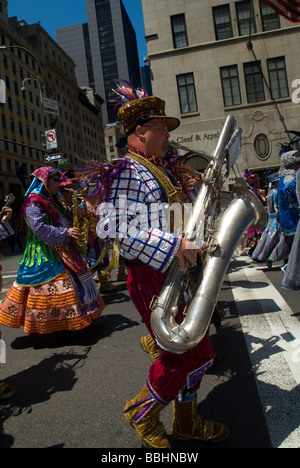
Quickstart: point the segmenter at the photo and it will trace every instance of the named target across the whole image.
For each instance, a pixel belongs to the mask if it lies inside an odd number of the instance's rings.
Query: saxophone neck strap
[[[148,159],[147,155],[143,156],[136,152],[136,150],[130,148],[128,153],[130,158],[138,162],[147,168],[151,173],[154,177],[158,184],[160,188],[162,193],[163,201],[168,202],[171,206],[171,204],[176,202],[183,203],[183,192],[182,187],[173,185],[170,180],[168,176],[161,170],[162,164],[155,164]],[[156,158],[152,158],[153,162]]]

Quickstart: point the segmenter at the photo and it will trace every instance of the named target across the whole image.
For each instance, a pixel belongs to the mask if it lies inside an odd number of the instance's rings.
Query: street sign
[[[46,145],[47,149],[53,149],[57,148],[57,141],[56,130],[54,129],[50,129],[52,130],[47,130],[45,131]]]
[[[48,155],[44,155],[44,161],[49,163],[53,161],[58,161],[62,159],[62,155],[60,154],[46,154]]]
[[[53,100],[43,97],[43,108],[45,112],[58,116],[60,115],[59,110],[59,106],[57,101]]]
[[[58,162],[59,165],[69,164],[70,162],[70,160],[68,159],[62,159],[59,161]]]

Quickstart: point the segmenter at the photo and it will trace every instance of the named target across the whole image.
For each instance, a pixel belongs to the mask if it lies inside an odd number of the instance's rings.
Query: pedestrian
[[[3,240],[10,236],[14,235],[14,232],[9,222],[12,216],[12,211],[10,207],[5,207],[1,210],[0,233],[0,240]],[[4,381],[0,380],[0,400],[9,398],[14,395],[15,391],[15,387],[9,384]],[[0,264],[0,293],[2,290],[2,267]],[[1,349],[1,329],[0,331],[0,351]]]
[[[252,259],[259,262],[266,262],[269,269],[272,267],[272,262],[269,257],[278,243],[280,238],[281,230],[280,224],[278,218],[279,216],[278,211],[278,199],[277,186],[280,178],[278,172],[276,172],[268,175],[268,181],[270,185],[270,189],[266,197],[268,218],[268,223],[259,240],[257,245],[254,250],[252,254]]]
[[[21,259],[17,277],[0,305],[0,323],[8,327],[15,328],[24,327],[24,332],[28,334],[36,333],[42,335],[47,335],[59,332],[69,332],[82,330],[89,326],[93,320],[99,317],[104,307],[104,303],[97,290],[91,274],[88,270],[87,266],[76,245],[80,237],[80,230],[76,227],[71,227],[68,220],[68,213],[65,207],[60,201],[58,195],[61,178],[61,172],[49,167],[43,167],[38,169],[32,174],[34,178],[25,195],[25,199],[21,207],[20,216],[22,227],[26,232],[27,242],[23,258]]]
[[[180,234],[176,233],[174,227],[167,230],[162,211],[157,212],[157,206],[176,203],[183,206],[184,196],[188,197],[188,190],[174,164],[168,148],[169,133],[180,125],[180,121],[176,118],[165,116],[165,101],[155,96],[138,97],[142,94],[123,88],[124,93],[134,98],[123,104],[118,113],[118,117],[124,128],[125,134],[121,142],[129,146],[127,154],[114,169],[112,176],[107,178],[106,197],[102,207],[98,211],[99,216],[98,235],[105,236],[110,229],[111,211],[106,209],[107,203],[115,209],[115,232],[120,244],[121,254],[126,260],[128,271],[127,285],[130,296],[148,329],[150,334],[154,338],[150,320],[151,314],[150,304],[154,296],[158,296],[165,281],[169,267],[177,256],[183,269],[186,260],[195,266],[197,262],[197,253],[203,253],[203,249],[197,248]],[[171,447],[166,431],[158,415],[169,403],[173,401],[173,415],[172,434],[175,438],[217,442],[225,440],[229,435],[229,429],[221,423],[206,420],[197,413],[197,392],[206,369],[212,365],[214,354],[209,337],[206,335],[202,342],[192,349],[180,355],[162,350],[159,358],[152,363],[148,373],[148,378],[140,393],[125,405],[124,414],[128,422],[133,426],[141,440],[151,447],[162,448]],[[191,378],[195,378],[192,389],[185,393],[187,383]],[[125,198],[129,212],[122,206]],[[183,317],[180,313],[176,320],[180,321]],[[135,225],[137,215],[139,227]]]
[[[300,166],[300,151],[296,150],[292,150],[281,154],[281,168],[279,173],[280,177],[278,185],[278,196],[279,216],[280,222],[284,236],[286,247],[287,245],[289,256],[292,247],[299,219],[299,206],[297,192],[297,187],[296,172]],[[283,272],[286,268],[286,264],[283,268]]]

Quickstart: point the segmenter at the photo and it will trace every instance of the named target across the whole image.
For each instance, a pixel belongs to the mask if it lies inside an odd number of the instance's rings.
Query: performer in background
[[[257,196],[264,206],[266,205],[266,201],[263,195],[262,191],[260,187],[260,180],[258,174],[252,174],[247,168],[244,173],[245,178],[247,183],[248,189]],[[248,255],[251,256],[256,246],[261,235],[261,231],[251,227],[247,231],[247,247],[249,247]]]
[[[149,97],[131,88],[123,87],[119,92],[128,97],[128,101],[119,109],[118,118],[123,123],[125,134],[122,144],[129,144],[129,150],[125,157],[106,179],[106,202],[114,205],[116,213],[116,234],[120,244],[121,253],[127,264],[128,270],[127,286],[132,300],[153,338],[150,319],[151,315],[150,304],[153,296],[158,296],[165,281],[170,264],[177,257],[183,270],[186,260],[196,267],[198,253],[203,253],[202,249],[198,249],[188,240],[175,233],[173,229],[167,230],[162,211],[157,213],[157,207],[167,202],[170,206],[175,202],[183,205],[184,197],[188,197],[188,190],[174,164],[168,157],[169,132],[178,127],[180,123],[178,119],[165,116],[165,102],[157,97]],[[139,394],[125,405],[124,413],[127,420],[135,429],[139,437],[151,447],[164,448],[170,447],[166,430],[159,418],[159,413],[173,400],[173,418],[172,433],[175,438],[217,442],[225,440],[229,435],[229,429],[221,423],[206,420],[197,413],[197,392],[204,374],[212,364],[214,355],[208,334],[196,347],[180,355],[161,350],[161,355],[150,367],[147,381]],[[99,212],[100,219],[97,231],[99,236],[105,236],[110,228],[110,215],[105,202]],[[141,219],[141,229],[135,229],[134,224],[136,214],[143,207],[147,209]],[[127,205],[131,207],[130,214],[123,210],[122,199],[127,199]],[[187,384],[193,380],[193,386],[186,392]],[[182,312],[176,320],[183,320]]]
[[[20,262],[17,278],[6,295],[0,306],[0,323],[8,327],[17,328],[24,326],[24,332],[30,334],[34,333],[45,335],[61,332],[79,331],[89,326],[93,320],[99,317],[104,307],[103,300],[99,295],[87,266],[76,245],[81,233],[77,227],[71,227],[68,221],[68,213],[57,197],[61,180],[61,173],[50,167],[43,167],[38,169],[32,174],[34,178],[25,195],[25,200],[22,205],[20,214],[22,225],[27,237],[27,243],[24,255]]]
[[[260,238],[254,250],[252,255],[252,259],[259,262],[265,262],[270,269],[272,266],[272,262],[269,258],[279,241],[281,232],[282,232],[279,221],[278,204],[278,199],[277,186],[280,178],[278,172],[268,175],[268,180],[270,185],[270,189],[266,197],[268,217],[268,221],[267,225]]]
[[[14,235],[14,230],[10,227],[9,221],[12,216],[12,212],[11,208],[5,207],[1,210],[3,216],[0,222],[0,242],[10,236]],[[0,400],[9,398],[14,395],[15,391],[15,387],[5,382],[0,380]],[[0,293],[2,289],[2,267],[0,264]],[[1,339],[1,329],[0,331],[0,341]]]
[[[283,289],[300,290],[300,285],[299,262],[300,258],[299,253],[300,217],[300,151],[293,150],[281,155],[281,164],[282,168],[280,171],[281,178],[278,186],[279,198],[279,213],[282,226],[286,241],[289,248],[289,256],[288,261],[284,270],[284,278],[282,284]]]
[[[278,195],[279,217],[281,226],[283,231],[286,244],[287,245],[289,254],[290,254],[296,231],[299,219],[299,207],[297,195],[297,189],[296,172],[300,166],[300,151],[293,150],[285,153],[282,153],[281,158],[280,180],[278,184]]]

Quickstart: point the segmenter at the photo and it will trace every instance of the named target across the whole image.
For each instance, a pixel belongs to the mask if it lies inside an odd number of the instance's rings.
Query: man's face
[[[142,127],[144,131],[145,143],[147,150],[146,150],[149,154],[160,157],[164,157],[168,153],[169,139],[169,131],[165,119],[153,119],[148,122],[144,125]]]

